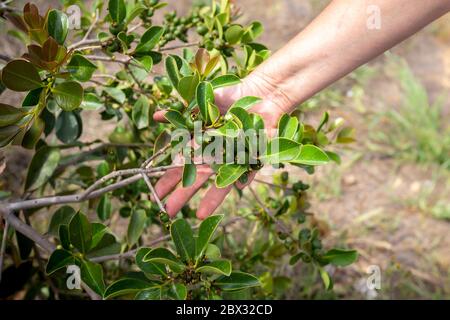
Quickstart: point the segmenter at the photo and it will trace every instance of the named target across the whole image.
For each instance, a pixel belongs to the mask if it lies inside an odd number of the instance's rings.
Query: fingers
[[[201,201],[198,209],[196,215],[198,218],[203,220],[213,213],[219,206],[232,189],[232,185],[225,188],[218,188],[213,184],[206,193]]]
[[[161,111],[156,111],[153,115],[153,119],[158,122],[164,122],[164,123],[168,122],[166,118],[164,116],[167,111],[163,110],[159,110]]]
[[[166,203],[166,211],[170,217],[174,217],[181,209],[192,197],[203,185],[209,178],[213,174],[212,170],[208,168],[208,170],[198,170],[196,180],[192,186],[185,188],[181,187],[175,190],[169,197]]]
[[[183,168],[175,168],[167,171],[157,182],[155,186],[155,190],[157,195],[161,199],[163,198],[173,190],[181,180],[182,176],[182,172]],[[154,201],[153,196],[151,196],[151,200]]]
[[[201,200],[199,207],[196,214],[197,217],[202,220],[213,214],[215,210],[219,207],[226,197],[230,192],[233,186],[229,186],[225,188],[218,188],[213,184]],[[242,189],[246,187],[254,178],[257,172],[251,172],[249,175],[248,180],[244,185],[238,181],[236,184],[236,188]]]

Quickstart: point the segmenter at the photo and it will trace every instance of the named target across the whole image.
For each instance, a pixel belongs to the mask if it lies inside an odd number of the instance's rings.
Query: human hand
[[[272,101],[265,98],[270,96],[271,92],[268,86],[263,87],[254,83],[249,77],[241,83],[235,86],[220,88],[215,91],[215,102],[223,115],[233,103],[233,102],[244,96],[256,96],[263,99],[260,103],[252,107],[249,111],[260,115],[263,119],[269,135],[276,128],[279,118],[283,113],[282,109]],[[168,170],[158,181],[155,186],[155,191],[159,198],[163,198],[169,195],[165,206],[170,217],[174,217],[181,209],[197,192],[215,172],[207,165],[198,165],[196,181],[190,187],[177,187],[182,178],[183,168],[176,168]],[[220,205],[231,191],[233,185],[223,188],[218,188],[213,184],[202,198],[196,214],[199,219],[204,219],[213,213]],[[166,122],[164,115],[165,111],[157,111],[154,115],[155,120],[161,122]],[[255,172],[249,175],[246,185],[236,181],[236,187],[241,189],[248,185],[254,178]]]

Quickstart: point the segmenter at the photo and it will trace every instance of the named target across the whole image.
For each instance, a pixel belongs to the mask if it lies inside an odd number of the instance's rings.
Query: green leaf
[[[195,241],[191,227],[185,219],[179,219],[174,221],[171,225],[170,230],[171,236],[176,248],[178,253],[183,261],[195,261],[195,252],[196,250],[195,245]]]
[[[214,103],[214,95],[213,88],[211,84],[211,83],[203,81],[198,84],[196,91],[196,95],[197,103],[199,107],[201,116],[204,122],[208,122],[208,104],[210,103]]]
[[[97,223],[92,223],[93,234],[91,248],[86,256],[89,258],[97,257],[101,256],[117,254],[121,252],[121,244],[117,242],[115,236],[111,234],[106,232],[107,230],[101,231],[103,230],[95,230]],[[102,239],[97,243],[96,243],[100,237]],[[104,232],[103,237],[100,235]]]
[[[109,0],[108,7],[109,13],[111,17],[112,21],[113,21],[118,24],[124,21],[126,17],[127,12],[125,2],[124,0]]]
[[[145,223],[147,219],[147,217],[146,213],[144,209],[139,209],[137,210],[133,210],[128,227],[127,236],[127,242],[129,246],[131,246],[137,243],[141,235],[145,228]]]
[[[218,171],[215,181],[216,186],[219,188],[224,188],[232,184],[238,180],[247,170],[247,166],[246,165],[234,164],[224,164],[222,165],[221,165]]]
[[[83,82],[90,80],[93,74],[98,67],[80,54],[76,54],[72,56],[70,61],[67,65],[67,69],[71,74],[72,77],[77,80]]]
[[[84,259],[81,264],[81,279],[95,292],[101,296],[103,296],[105,289],[105,284],[103,278],[103,270],[101,265],[96,263],[91,262]]]
[[[83,99],[83,88],[78,82],[74,81],[66,81],[55,86],[52,90],[53,95],[57,104],[65,111],[71,111],[76,109],[80,106]]]
[[[53,213],[49,226],[48,231],[48,233],[54,236],[58,236],[59,229],[60,225],[65,224],[63,225],[68,225],[71,219],[76,213],[76,212],[72,207],[68,206],[63,206]]]
[[[287,118],[283,116],[284,117],[280,118],[278,129],[279,131],[278,135],[281,137],[289,139],[293,139],[295,135],[298,130],[299,124],[298,118],[294,116],[290,117],[291,116],[287,116]]]
[[[337,153],[329,151],[325,151],[325,152],[329,158],[331,160],[338,164],[341,164],[341,159],[339,155]]]
[[[0,127],[3,127],[8,126],[14,124],[23,118],[26,114],[23,109],[13,107],[13,106],[8,105],[1,103],[0,104]]]
[[[138,129],[143,129],[149,127],[150,105],[147,97],[143,95],[141,95],[134,105],[132,111],[132,119],[134,123]]]
[[[356,141],[355,136],[355,129],[350,127],[344,127],[340,132],[339,130],[336,141],[338,143],[351,143]]]
[[[152,250],[145,255],[142,262],[161,263],[167,265],[172,268],[175,272],[180,272],[184,270],[184,266],[181,262],[172,252],[165,248],[157,248]]]
[[[331,290],[333,288],[333,284],[332,279],[331,279],[329,274],[328,273],[324,268],[320,267],[318,269],[324,285],[327,290]]]
[[[183,129],[187,128],[185,119],[180,112],[173,110],[168,110],[164,115],[165,118],[172,124],[177,128],[183,128]]]
[[[29,191],[35,190],[45,184],[48,180],[53,174],[55,170],[59,163],[61,157],[59,149],[45,146],[39,149],[34,155],[29,167],[25,185],[25,189]]]
[[[218,107],[212,103],[208,103],[208,124],[210,125],[214,125],[220,117],[220,111]]]
[[[316,132],[320,132],[323,126],[328,123],[329,119],[329,113],[327,112],[325,112],[322,117],[322,119],[316,131]]]
[[[231,291],[260,286],[259,279],[254,276],[250,274],[241,272],[233,272],[228,276],[222,276],[215,281],[214,280],[214,285],[220,288],[225,291]]]
[[[196,179],[196,175],[197,171],[196,169],[196,165],[192,163],[186,163],[183,168],[182,183],[183,187],[185,188],[190,186],[193,185]]]
[[[153,287],[139,291],[136,295],[134,299],[137,300],[162,300],[162,290],[161,286],[155,286],[157,287]]]
[[[74,264],[74,258],[71,252],[61,249],[57,249],[52,252],[52,253],[47,263],[46,268],[46,273],[49,275],[62,268],[67,266],[68,265]]]
[[[125,102],[126,98],[126,97],[123,91],[118,88],[114,87],[103,87],[102,89],[112,98],[117,102],[120,104],[122,104]]]
[[[164,276],[168,275],[167,274],[166,269],[164,264],[160,263],[145,261],[144,262],[144,258],[152,249],[150,248],[142,247],[138,249],[136,254],[135,259],[137,265],[142,271],[146,273],[159,275]]]
[[[143,34],[138,45],[137,46],[135,50],[136,53],[145,53],[151,50],[156,46],[164,32],[164,28],[159,26],[152,26]]]
[[[69,28],[69,20],[66,14],[58,10],[53,9],[48,12],[47,23],[47,29],[49,36],[56,40],[59,45],[63,45],[67,36]]]
[[[201,224],[199,228],[198,235],[196,242],[196,260],[198,261],[203,256],[212,237],[215,231],[220,223],[223,219],[224,215],[212,215],[205,219]]]
[[[81,108],[85,110],[97,110],[103,107],[103,103],[102,102],[95,94],[91,93],[85,93],[84,96],[84,98],[80,107]]]
[[[289,162],[293,163],[309,165],[315,166],[316,165],[321,165],[325,164],[329,162],[329,158],[326,153],[319,148],[313,145],[303,145],[303,146],[300,153],[296,158],[289,161]]]
[[[166,71],[171,82],[174,87],[177,88],[181,77],[180,74],[178,66],[175,57],[171,55],[167,57],[165,61],[165,65]]]
[[[95,248],[101,241],[108,231],[108,228],[104,225],[101,223],[93,223],[91,224],[92,228],[92,238],[91,249]]]
[[[120,296],[131,294],[148,288],[151,284],[148,282],[141,279],[133,278],[123,278],[114,282],[105,289],[104,295],[104,299],[110,299],[115,297]]]
[[[229,108],[228,112],[238,118],[240,122],[241,122],[243,127],[242,129],[245,131],[253,128],[253,120],[249,113],[244,109],[240,107],[234,107],[230,109]]]
[[[61,111],[56,120],[55,129],[56,135],[59,140],[64,143],[69,144],[74,142],[81,136],[82,132],[82,120],[79,114],[75,112],[71,112]]]
[[[79,212],[73,216],[69,224],[69,231],[70,243],[82,253],[85,254],[91,246],[92,240],[92,228],[90,223],[85,215]]]
[[[223,260],[218,260],[214,261],[204,264],[202,264],[196,268],[196,272],[203,273],[208,273],[219,274],[227,276],[230,276],[232,268],[230,260],[221,259]]]
[[[110,197],[108,194],[103,194],[97,206],[96,210],[98,218],[102,221],[104,221],[110,218],[112,213],[112,207]]]
[[[171,287],[171,291],[176,300],[186,300],[187,296],[187,289],[185,285],[180,283],[173,283]]]
[[[240,78],[233,74],[224,74],[226,75],[222,75],[212,80],[211,79],[211,84],[215,90],[216,89],[222,87],[235,85],[240,83],[241,82]]]
[[[217,135],[231,138],[235,138],[238,136],[240,128],[236,122],[232,120],[229,120],[222,126],[216,129],[209,130],[208,129],[207,134],[213,136],[217,136]]]
[[[192,100],[196,92],[196,89],[199,83],[199,77],[198,73],[193,74],[195,75],[188,76],[181,78],[178,84],[178,91],[181,96],[185,100],[189,102]]]
[[[252,106],[257,104],[261,102],[262,100],[262,99],[257,97],[251,96],[247,96],[242,98],[241,98],[234,102],[230,108],[230,109],[233,108],[238,107],[242,108],[246,110],[250,109]]]
[[[240,42],[241,39],[244,33],[244,29],[239,25],[232,25],[226,30],[225,35],[225,39],[226,39],[228,43],[232,45],[237,43]]]
[[[328,251],[320,258],[320,262],[328,264],[329,263],[338,266],[344,267],[349,265],[353,263],[357,260],[358,256],[358,254],[356,250],[333,249],[332,249]]]
[[[8,62],[2,70],[1,74],[3,83],[8,89],[21,92],[24,91],[28,91],[39,88],[43,86],[41,79],[37,70],[34,65],[27,61],[23,59],[18,59]]]
[[[220,258],[221,257],[221,253],[219,247],[214,244],[209,243],[207,246],[205,251],[204,254],[207,260],[215,260]]]
[[[131,22],[138,16],[143,12],[146,10],[146,6],[142,5],[144,4],[137,3],[129,13],[126,18],[126,24],[128,24]]]
[[[300,153],[302,149],[302,145],[290,139],[282,138],[277,137],[273,139],[268,143],[265,155],[259,159],[265,163],[274,164],[291,161],[297,158]]]
[[[67,250],[71,250],[70,246],[69,231],[68,225],[64,224],[59,225],[59,229],[58,234],[60,243],[63,248]]]
[[[44,121],[39,117],[34,120],[32,124],[28,130],[25,134],[22,140],[22,146],[25,148],[30,149],[34,149],[34,148],[41,136],[44,131],[45,125]]]

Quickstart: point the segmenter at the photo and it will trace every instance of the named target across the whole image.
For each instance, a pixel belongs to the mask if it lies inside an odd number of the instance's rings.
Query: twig
[[[136,30],[142,26],[143,26],[143,23],[141,22],[137,24],[136,25],[131,27],[128,29],[128,33],[132,32]]]
[[[83,45],[90,44],[91,44],[93,40],[95,44],[99,42],[101,43],[99,40],[95,39],[88,40],[89,35],[90,35],[98,21],[99,17],[99,12],[98,8],[95,12],[95,16],[93,21],[86,32],[83,38],[78,42],[69,46],[68,50],[72,50],[79,47]]]
[[[80,47],[76,48],[77,51],[89,50],[102,49],[102,45],[86,45],[88,46]]]
[[[2,277],[3,265],[4,257],[6,246],[7,236],[8,232],[9,224],[8,220],[5,219],[4,229],[3,232],[2,241],[0,249],[0,282],[1,284]]]
[[[86,55],[85,58],[89,60],[100,61],[115,63],[119,63],[121,64],[128,65],[130,64],[139,67],[139,65],[135,63],[132,62],[132,58],[125,59],[121,59],[114,56],[112,57],[105,56],[91,55]]]
[[[278,188],[286,190],[292,190],[294,189],[287,186],[283,186],[279,185],[269,182],[265,181],[260,179],[254,178],[255,183],[256,182],[265,184],[274,188]]]
[[[173,50],[181,48],[185,48],[190,47],[197,46],[200,44],[197,42],[193,43],[188,43],[177,45],[172,46],[168,47],[164,47],[159,49],[160,53],[162,51],[166,51]]]
[[[166,210],[164,206],[156,192],[149,178],[146,173],[141,173],[142,176],[149,189],[161,212],[167,213],[166,212]]]
[[[258,203],[263,209],[266,213],[276,224],[282,232],[288,234],[290,233],[289,228],[276,218],[274,214],[264,203],[259,197],[252,187],[250,186],[248,186],[249,189],[253,195],[255,199]]]

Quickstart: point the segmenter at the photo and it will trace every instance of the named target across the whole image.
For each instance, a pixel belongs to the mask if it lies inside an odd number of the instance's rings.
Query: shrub
[[[6,221],[2,245],[18,255],[11,255],[11,261],[18,265],[31,261],[40,262],[39,246],[49,255],[45,268],[39,270],[42,277],[29,276],[27,297],[33,297],[34,289],[49,285],[50,297],[65,295],[67,266],[79,268],[83,289],[93,298],[129,297],[139,299],[215,299],[235,297],[276,298],[273,287],[275,281],[268,271],[285,256],[293,266],[298,262],[311,264],[318,269],[327,290],[333,287],[325,265],[346,266],[356,260],[358,254],[354,250],[324,249],[307,202],[307,185],[289,178],[285,165],[298,166],[313,175],[315,166],[341,160],[338,155],[328,149],[331,144],[352,141],[350,128],[341,128],[342,120],[330,122],[328,112],[317,127],[299,121],[299,117],[283,115],[279,122],[277,135],[269,137],[262,130],[265,122],[249,109],[261,100],[257,97],[244,97],[235,102],[224,115],[215,104],[214,89],[237,84],[271,54],[263,44],[255,42],[264,27],[258,21],[245,26],[237,23],[238,13],[228,0],[194,7],[187,16],[178,16],[176,12],[166,12],[162,25],[153,24],[153,16],[167,4],[154,0],[135,1],[109,0],[107,15],[102,15],[102,2],[96,2],[91,12],[80,0],[76,2],[83,10],[81,31],[69,30],[71,18],[62,11],[52,8],[43,17],[35,5],[27,3],[21,13],[6,9],[4,15],[19,29],[14,32],[28,44],[26,53],[22,57],[10,60],[2,69],[2,82],[7,89],[27,93],[21,107],[0,104],[0,141],[2,148],[12,143],[34,151],[24,186],[24,198],[2,202],[1,211]],[[220,189],[239,181],[246,182],[250,174],[261,169],[264,164],[279,168],[272,182],[259,181],[263,187],[257,190],[250,188],[253,200],[234,215],[212,215],[197,225],[192,205],[183,207],[176,220],[170,220],[153,187],[157,178],[170,168],[183,167],[182,187],[191,186],[198,172],[191,156],[198,150],[204,151],[213,145],[236,144],[243,140],[242,154],[227,150],[213,154],[220,160],[211,164],[217,175],[214,182]],[[83,128],[83,115],[88,111],[100,113],[102,119],[117,126],[105,141],[79,142]],[[31,227],[29,217],[42,208],[52,213],[47,234],[43,237]],[[180,131],[197,142],[197,149],[182,153],[185,161],[181,164],[173,163],[169,155],[186,148],[177,137]],[[151,117],[156,109],[166,110],[167,124],[154,122]],[[242,132],[252,129],[260,142],[256,149]],[[114,235],[113,230],[125,220],[128,224],[126,234]],[[255,230],[249,243],[239,230]],[[155,66],[164,64],[165,73],[157,75]],[[196,30],[195,42],[189,42],[189,30]],[[14,231],[17,241],[7,232],[10,226]],[[69,44],[69,35],[81,38]],[[194,136],[197,128],[201,134],[199,140]],[[181,55],[173,54],[177,49],[183,49]],[[177,39],[183,44],[170,45]]]

